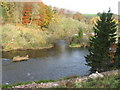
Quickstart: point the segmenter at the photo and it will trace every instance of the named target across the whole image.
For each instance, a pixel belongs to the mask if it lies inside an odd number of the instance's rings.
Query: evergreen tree
[[[117,48],[116,53],[115,56],[116,54],[115,59],[115,66],[116,68],[120,68],[120,37],[117,39],[119,40],[118,44],[118,48]]]
[[[96,71],[96,70],[100,72],[106,70],[110,69],[108,67],[108,66],[112,60],[113,59],[109,56],[109,52],[110,46],[114,43],[115,43],[116,39],[115,35],[116,37],[115,31],[116,33],[116,26],[117,26],[115,22],[116,21],[112,21],[115,19],[111,16],[113,16],[113,12],[112,14],[109,9],[108,13],[103,12],[102,14],[99,14],[100,19],[97,21],[93,29],[94,31],[94,33],[95,35],[91,37],[90,37],[89,41],[90,39],[90,46],[88,50],[89,50],[89,55],[85,56],[87,63],[88,66],[91,66],[91,70],[92,72]]]

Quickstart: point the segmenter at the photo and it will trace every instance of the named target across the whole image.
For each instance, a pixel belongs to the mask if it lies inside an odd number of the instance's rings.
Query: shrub
[[[35,30],[28,28],[27,28],[24,26],[15,26],[11,24],[7,24],[2,27],[3,28],[2,31],[2,45],[4,50],[19,49],[27,49],[45,47],[49,46],[49,43],[47,43],[47,38],[48,40],[46,32],[41,31],[39,30]]]
[[[72,38],[74,34],[78,34],[78,32],[79,34],[79,36],[81,32],[82,34],[83,31],[83,33],[87,33],[92,32],[92,26],[90,25],[88,25],[84,23],[80,22],[77,20],[75,20],[71,18],[61,17],[62,19],[57,23],[50,23],[49,28],[48,26],[48,31],[52,33],[54,35],[52,35],[54,39],[61,39],[68,38]],[[79,30],[83,30],[82,31],[79,33],[79,31]]]

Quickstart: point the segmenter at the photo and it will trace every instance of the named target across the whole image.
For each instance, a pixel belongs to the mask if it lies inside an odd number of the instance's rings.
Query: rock
[[[60,85],[56,83],[52,85],[55,87]]]
[[[104,77],[104,76],[96,71],[96,73],[91,73],[93,74],[89,75],[89,78],[93,78],[93,79],[98,77],[102,77],[100,78]]]
[[[23,57],[17,56],[12,58],[14,59],[11,61],[15,62],[24,61],[29,59],[29,56],[27,55]]]
[[[9,85],[9,83],[6,83],[6,85]]]

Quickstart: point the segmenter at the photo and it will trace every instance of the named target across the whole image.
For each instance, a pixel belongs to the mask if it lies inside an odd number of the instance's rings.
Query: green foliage
[[[68,38],[72,38],[74,34],[78,34],[81,39],[82,37],[83,32],[87,32],[85,33],[93,31],[92,30],[91,31],[92,27],[93,26],[87,25],[86,24],[73,19],[72,18],[60,17],[60,19],[58,23],[50,23],[49,28],[48,26],[48,30],[51,34],[52,33],[54,39],[59,39],[64,38],[65,40],[66,36]]]
[[[53,88],[120,88],[119,83],[120,85],[120,75],[118,74],[111,74],[113,75],[104,76],[103,78],[97,77],[99,78],[92,79],[90,78],[85,81],[79,82],[71,82],[71,79],[70,82],[68,82],[62,86],[52,87]],[[79,76],[69,76],[71,77],[67,77],[57,80],[45,80],[33,81],[37,84],[44,83],[52,82],[55,82],[65,80],[76,78]],[[7,85],[3,85],[2,87],[3,89],[8,88],[10,88],[14,86],[23,85],[30,84],[33,82],[29,81],[31,82],[21,82],[23,83],[20,82],[15,84]]]
[[[76,46],[76,43],[73,43],[73,42],[69,45],[72,46]]]
[[[98,15],[96,14],[83,14],[84,16],[89,17],[96,17]]]
[[[31,82],[21,82],[14,84],[6,85],[2,85],[3,90],[4,89],[7,88],[11,88],[15,86],[22,85],[31,84],[33,81],[29,81]],[[45,83],[58,81],[56,80],[37,80],[39,81],[34,81],[36,84]]]
[[[116,51],[115,58],[115,66],[116,68],[120,68],[120,42],[118,42],[118,47]],[[119,39],[120,41],[120,36]]]
[[[1,11],[2,15],[1,13],[3,19],[5,22],[5,23],[9,22],[10,23],[17,23],[21,21],[22,13],[23,3],[21,3],[15,2],[17,3],[13,2],[4,2],[6,1],[0,3],[1,7],[0,13]]]
[[[5,21],[7,22],[11,22],[14,14],[13,13],[15,10],[15,3],[13,2],[2,2],[0,3],[2,10],[2,15]]]
[[[51,87],[55,89],[54,90],[56,89],[54,88],[58,88],[55,90],[58,90],[59,87],[59,89],[63,88],[67,88],[64,86],[59,86],[55,87]]]
[[[22,83],[24,82],[19,82],[19,83],[7,85],[2,85],[2,89],[11,88],[15,86],[22,85],[24,85],[32,83],[33,82],[26,82]]]
[[[80,44],[80,41],[83,36],[83,29],[81,28],[79,28],[79,30],[78,34],[77,34],[73,36],[71,41],[70,44],[72,46],[74,46],[74,44]]]
[[[80,28],[79,27],[78,38],[82,38],[83,36],[83,30],[84,29]]]
[[[70,77],[65,77],[60,79],[60,80],[64,80],[71,79],[79,77],[80,76],[68,76]]]
[[[38,84],[41,83],[43,83],[54,82],[58,80],[39,80],[37,81],[33,81]]]
[[[83,82],[76,82],[75,85],[76,88],[119,88],[120,86],[119,87],[120,81],[119,79],[116,79],[120,77],[117,75],[109,75],[111,76],[106,76],[103,78],[89,79],[87,81]]]
[[[5,22],[6,20],[7,22],[8,16],[5,9],[2,7],[0,9],[0,14],[3,18]]]
[[[94,29],[94,31],[95,35],[90,38],[90,42],[89,55],[88,55],[85,57],[87,62],[87,65],[92,67],[92,71],[97,71],[95,70],[102,72],[100,71],[107,70],[110,68],[108,67],[110,63],[112,60],[112,59],[109,55],[109,49],[112,44],[115,43],[116,40],[115,35],[116,37],[115,31],[116,33],[116,26],[117,26],[114,20],[113,22],[113,19],[115,19],[111,16],[113,15],[109,10],[108,13],[102,13],[100,16],[100,20],[97,21],[97,23],[93,29]]]

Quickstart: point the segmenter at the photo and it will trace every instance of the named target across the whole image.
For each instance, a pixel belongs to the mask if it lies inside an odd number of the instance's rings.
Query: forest
[[[2,35],[3,40],[1,41],[3,50],[6,51],[17,49],[39,49],[52,47],[52,46],[56,41],[57,40],[65,39],[66,40],[72,45],[69,46],[77,46],[79,47],[84,46],[88,46],[88,40],[91,35],[93,35],[93,31],[92,28],[96,21],[97,21],[98,17],[97,15],[93,15],[93,17],[89,16],[91,15],[86,15],[79,13],[81,12],[72,11],[60,8],[48,6],[43,3],[43,2],[36,3],[30,2],[32,3],[25,2],[27,3],[9,2],[1,2],[1,6],[0,15],[1,20],[0,27],[2,27],[3,30]],[[77,35],[79,36],[74,36]]]

